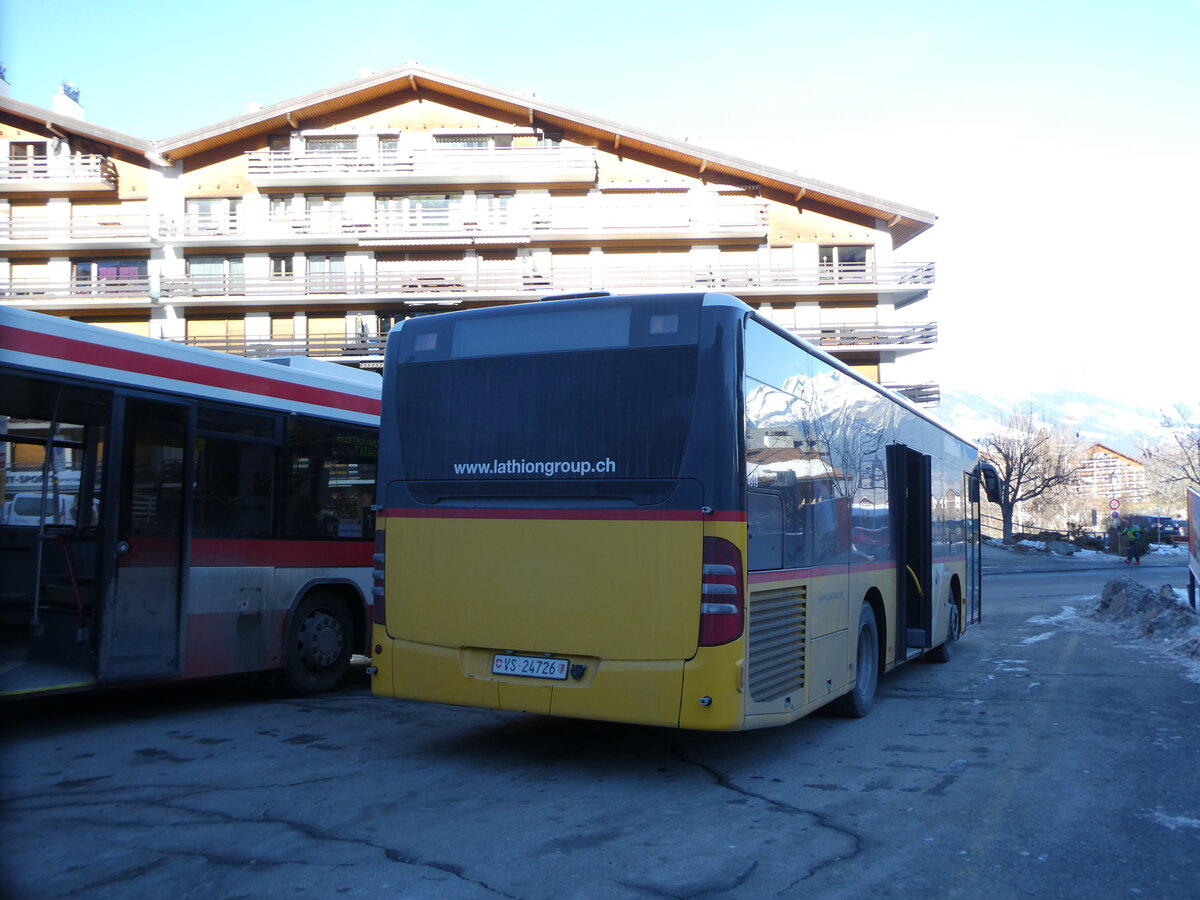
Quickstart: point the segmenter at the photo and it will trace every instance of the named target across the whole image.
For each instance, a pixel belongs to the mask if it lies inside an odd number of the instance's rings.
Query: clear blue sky
[[[1139,397],[1148,407],[1199,399],[1200,279],[1192,220],[1200,204],[1200,0],[970,3],[935,0],[841,4],[767,0],[752,4],[611,0],[603,4],[552,2],[265,2],[213,0],[201,4],[0,0],[0,53],[15,99],[48,106],[61,81],[76,82],[89,121],[144,138],[162,139],[242,113],[248,102],[270,104],[410,61],[509,89],[532,89],[543,99],[936,213],[939,224],[901,250],[904,259],[937,261],[939,279],[931,299],[906,311],[914,319],[940,322],[942,341],[928,374],[946,388],[984,389],[1005,397],[1017,390],[1060,387]]]

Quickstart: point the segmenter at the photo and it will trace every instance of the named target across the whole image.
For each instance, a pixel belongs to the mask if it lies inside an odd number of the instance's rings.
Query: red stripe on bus
[[[205,567],[230,566],[285,567],[368,567],[372,565],[373,541],[344,541],[252,539],[193,538],[190,544],[192,566]],[[180,563],[180,543],[178,538],[137,536],[129,539],[129,552],[119,560],[123,568],[174,566]]]
[[[793,581],[798,579],[823,577],[874,571],[881,571],[899,568],[894,560],[880,562],[821,566],[810,568],[798,568],[753,572],[749,574],[748,579],[751,584],[769,584],[773,582]],[[944,557],[933,561],[937,563],[948,564],[965,561],[965,557]]]
[[[271,540],[198,538],[191,541],[191,565],[196,566],[350,567],[371,567],[374,549],[373,541],[357,541]]]
[[[381,403],[378,399],[329,389],[296,384],[260,375],[245,374],[223,370],[215,367],[57,336],[32,332],[7,326],[0,329],[4,333],[3,346],[10,350],[90,365],[204,385],[217,388],[379,416]]]
[[[745,513],[736,511],[715,511],[707,514],[695,509],[685,510],[570,509],[520,508],[485,509],[475,508],[443,508],[435,509],[391,508],[382,510],[377,515],[387,518],[489,519],[600,521],[700,521],[745,522]]]

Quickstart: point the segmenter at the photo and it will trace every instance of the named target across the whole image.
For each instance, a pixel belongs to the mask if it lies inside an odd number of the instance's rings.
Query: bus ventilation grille
[[[749,620],[748,682],[751,699],[757,703],[776,700],[804,687],[805,667],[806,589],[802,586],[753,593],[751,602]]]

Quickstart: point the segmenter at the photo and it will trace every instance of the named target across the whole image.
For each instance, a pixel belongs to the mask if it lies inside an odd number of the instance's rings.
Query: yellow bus
[[[831,702],[853,717],[870,710],[880,674],[919,656],[948,659],[953,641],[981,615],[978,509],[981,468],[977,450],[909,404],[772,323],[731,295],[588,296],[409,319],[388,337],[381,421],[372,683],[376,695],[550,715],[705,730],[739,730],[787,723]]]

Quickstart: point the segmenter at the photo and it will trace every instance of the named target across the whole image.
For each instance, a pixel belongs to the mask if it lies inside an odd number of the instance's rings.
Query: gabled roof
[[[1083,452],[1088,456],[1092,456],[1100,453],[1118,457],[1133,465],[1140,467],[1144,467],[1144,463],[1106,445],[1101,443],[1094,443]]]
[[[526,94],[506,90],[411,63],[276,104],[153,143],[107,131],[113,142],[144,152],[154,152],[169,160],[178,160],[243,139],[300,126],[303,121],[325,116],[405,90],[471,105],[548,130],[569,132],[594,139],[601,148],[704,177],[757,185],[766,196],[827,214],[883,220],[897,247],[931,227],[937,219],[934,214],[782,170],[597,117]],[[60,116],[68,124],[59,126],[99,141],[103,139],[86,133],[106,131]],[[35,111],[34,119],[55,114],[2,97],[1,105]]]
[[[45,126],[53,132],[78,136],[99,143],[141,154],[153,153],[154,142],[102,127],[42,107],[16,100],[10,97],[0,96],[0,109],[8,110],[22,118],[36,122]]]
[[[596,139],[603,149],[639,154],[643,158],[685,167],[700,175],[709,173],[755,184],[787,200],[819,208],[825,207],[887,222],[897,246],[931,227],[937,219],[934,214],[780,170],[601,118],[522,93],[514,92],[409,63],[263,108],[158,142],[156,150],[169,159],[181,159],[226,143],[272,131],[297,127],[305,120],[324,116],[401,91],[418,91],[476,105],[543,128],[573,132]]]

